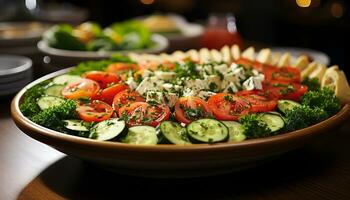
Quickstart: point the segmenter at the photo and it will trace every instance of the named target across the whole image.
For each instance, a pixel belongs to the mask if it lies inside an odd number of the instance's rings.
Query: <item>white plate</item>
[[[133,50],[111,51],[83,51],[65,50],[53,48],[48,45],[46,41],[42,40],[38,42],[38,47],[40,51],[49,55],[60,57],[70,58],[89,59],[101,59],[110,58],[112,55],[117,53],[122,54],[126,54],[131,52],[140,53],[158,53],[164,51],[168,46],[168,41],[165,37],[158,34],[153,34],[151,38],[155,45],[154,47],[145,49]]]
[[[1,22],[0,25],[0,46],[7,46],[11,47],[18,46],[30,45],[34,45],[40,40],[41,36],[51,25],[46,23],[36,22]]]
[[[28,58],[23,56],[11,55],[0,55],[0,78],[2,77],[15,76],[20,73],[22,73],[26,71],[31,69],[32,65],[32,63],[31,59]]]
[[[309,56],[314,60],[318,62],[327,66],[330,62],[330,59],[328,55],[322,52],[310,49],[305,48],[291,47],[270,47],[271,51],[283,53],[288,52],[295,58],[303,54],[305,54]]]
[[[188,38],[198,37],[202,35],[204,31],[204,27],[202,25],[194,23],[190,23],[183,17],[179,15],[171,13],[167,13],[169,14],[164,15],[170,18],[175,22],[176,26],[180,31],[182,33],[167,33],[163,35],[171,41],[171,42],[174,40],[180,40]],[[135,19],[141,20],[146,18],[149,17],[148,15],[146,16],[140,16]]]

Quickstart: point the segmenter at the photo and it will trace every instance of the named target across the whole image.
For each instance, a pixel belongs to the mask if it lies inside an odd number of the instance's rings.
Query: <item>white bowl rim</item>
[[[49,46],[46,41],[42,40],[38,42],[37,46],[40,51],[49,55],[64,57],[81,58],[85,58],[89,59],[94,58],[106,58],[110,57],[114,54],[125,54],[133,52],[138,53],[146,53],[159,52],[163,51],[169,46],[169,42],[167,38],[159,34],[152,34],[150,39],[156,43],[155,47],[149,48],[136,50],[132,50],[110,51],[84,51],[66,50],[54,48]]]
[[[16,55],[4,54],[0,54],[0,61],[2,58],[6,58],[15,60],[19,62],[23,61],[22,62],[22,64],[16,67],[10,69],[6,69],[2,70],[0,68],[0,77],[4,75],[6,75],[6,76],[18,73],[21,73],[26,71],[30,69],[31,69],[32,65],[33,64],[31,59],[27,57],[23,56]]]

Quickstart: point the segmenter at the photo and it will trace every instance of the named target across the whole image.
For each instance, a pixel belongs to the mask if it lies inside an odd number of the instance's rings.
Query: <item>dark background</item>
[[[236,16],[238,28],[244,40],[257,41],[264,43],[268,45],[302,47],[311,48],[323,51],[329,55],[331,59],[331,64],[337,64],[349,73],[347,54],[349,48],[345,46],[348,38],[345,37],[350,35],[349,11],[350,12],[349,2],[344,0],[312,0],[310,7],[304,8],[298,6],[296,0],[266,0],[262,1],[244,0],[173,0],[143,0],[143,2],[153,2],[150,4],[145,4],[140,0],[106,1],[91,0],[87,1],[69,0],[72,4],[85,7],[90,11],[89,19],[107,25],[115,21],[122,20],[141,15],[151,14],[157,12],[174,12],[185,16],[189,21],[204,22],[210,13],[224,12],[232,12]]]
[[[117,21],[123,20],[142,15],[152,14],[158,12],[173,12],[184,16],[187,20],[205,24],[206,20],[211,13],[233,13],[236,17],[239,32],[245,41],[259,42],[265,46],[285,46],[310,48],[322,51],[328,54],[331,59],[331,64],[338,64],[349,75],[350,70],[347,57],[350,48],[345,45],[348,38],[345,37],[350,35],[350,24],[349,16],[350,10],[349,1],[343,0],[265,0],[261,1],[257,0],[161,0],[120,0],[116,1],[98,0],[36,0],[39,7],[43,7],[48,4],[75,6],[86,9],[89,13],[86,19],[96,21],[105,26]],[[19,0],[15,1],[7,0],[0,0],[0,5],[10,4],[13,2],[22,2],[23,8],[26,2],[31,0]],[[20,12],[16,15],[16,19],[23,20],[30,18],[25,12]],[[310,6],[305,8],[298,6],[297,2],[307,2],[311,1]]]

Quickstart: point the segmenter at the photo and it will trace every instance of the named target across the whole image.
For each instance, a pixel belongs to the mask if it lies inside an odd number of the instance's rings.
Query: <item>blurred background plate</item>
[[[11,94],[15,93],[21,89],[32,80],[32,63],[31,59],[28,58],[23,56],[11,55],[0,55],[0,96],[2,96]]]
[[[41,35],[52,25],[45,23],[33,21],[29,22],[1,22],[0,25],[0,48],[4,46],[14,48],[14,46],[18,46],[19,44],[21,47],[25,46],[29,46],[36,43],[37,42],[41,39]]]
[[[48,46],[47,42],[43,40],[39,42],[37,46],[40,51],[46,55],[44,58],[44,62],[47,64],[53,63],[57,66],[61,66],[61,68],[70,66],[75,65],[81,61],[92,60],[96,60],[110,58],[114,54],[126,54],[131,52],[142,53],[159,53],[167,49],[168,45],[168,41],[164,36],[157,34],[153,34],[151,38],[154,43],[155,43],[154,47],[149,48],[145,49],[133,50],[111,51],[83,51],[65,50],[53,48]]]
[[[169,52],[181,49],[181,50],[185,50],[198,47],[199,41],[204,31],[204,27],[200,24],[194,23],[190,23],[182,16],[172,13],[166,14],[157,14],[141,16],[136,18],[136,19],[141,21],[144,25],[152,31],[152,32],[160,34],[166,37],[169,41],[169,46],[168,50]]]
[[[271,51],[276,52],[284,53],[289,52],[292,56],[292,57],[296,58],[302,55],[304,55],[308,56],[311,61],[316,61],[323,64],[327,66],[330,64],[330,59],[328,55],[320,51],[317,51],[312,49],[293,47],[271,47]]]

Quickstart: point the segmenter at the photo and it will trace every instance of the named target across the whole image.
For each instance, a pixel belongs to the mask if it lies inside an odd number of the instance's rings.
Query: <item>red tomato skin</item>
[[[268,93],[273,97],[277,99],[282,99],[293,100],[299,102],[301,97],[305,94],[308,90],[307,86],[297,83],[282,81],[271,81],[267,82],[264,82],[263,85],[264,90]],[[295,91],[284,92],[280,92],[286,90],[286,86],[287,86],[289,85],[293,86],[294,90]],[[277,85],[281,84],[285,86],[282,87]]]
[[[106,70],[107,72],[116,74],[120,74],[124,73],[128,71],[137,69],[138,65],[133,63],[113,63],[109,65]]]
[[[269,97],[268,96],[264,94],[264,91],[258,90],[253,90],[247,91],[249,90],[245,90],[243,91],[237,92],[236,95],[241,97],[247,100],[251,105],[250,111],[251,113],[264,112],[272,111],[276,109],[277,104],[277,100],[275,99],[269,99]]]
[[[120,92],[121,92],[129,88],[128,85],[124,84],[116,84],[102,90],[94,97],[92,98],[94,99],[103,101],[109,104],[110,105],[112,105],[114,97]]]
[[[113,114],[113,108],[104,102],[96,100],[95,100],[88,104],[86,104],[78,105],[77,110],[78,114],[80,118],[81,119],[88,122],[98,122],[103,121],[109,119]]]
[[[106,88],[109,86],[107,85],[118,83],[120,82],[120,79],[116,74],[112,73],[105,72],[99,71],[90,71],[86,73],[82,76],[85,78],[96,81],[100,86],[102,88]]]
[[[209,107],[216,119],[221,120],[232,120],[237,121],[239,118],[241,116],[249,113],[251,107],[249,103],[240,97],[237,96],[232,94],[224,93],[218,93],[218,94],[211,96],[208,100],[208,105]],[[225,96],[228,96],[233,99],[231,101],[225,100]],[[234,112],[234,114],[232,113],[230,112]]]
[[[61,93],[65,98],[70,99],[77,99],[85,97],[90,98],[96,95],[100,89],[100,87],[98,83],[92,80],[88,79],[81,79],[71,83],[64,87]]]
[[[118,110],[123,106],[126,104],[134,102],[143,102],[146,100],[136,91],[132,91],[127,89],[120,92],[113,98],[113,101],[112,106],[114,110],[118,113]]]
[[[133,121],[126,119],[127,123],[129,127],[139,125],[147,125],[155,127],[159,125],[161,121],[163,121],[169,119],[170,115],[170,109],[168,106],[164,105],[157,105],[153,106],[145,102],[132,102],[134,103],[127,104],[120,108],[117,114],[121,117],[125,115],[129,117],[135,114],[135,110],[141,114],[142,118],[138,118]],[[155,119],[151,118],[151,121],[143,122],[142,120],[146,118],[150,118],[152,114],[153,113],[148,110],[155,108],[155,107],[160,109],[162,114]]]
[[[265,74],[265,80],[268,81],[280,81],[291,82],[300,83],[301,79],[301,75],[300,70],[294,67],[283,67],[279,68],[265,68],[263,71],[264,76]]]
[[[201,106],[204,110],[207,115],[211,115],[211,113],[210,109],[205,101],[198,97],[180,97],[175,104],[175,119],[180,122],[183,123],[188,124],[192,122],[191,120],[186,118],[184,112],[184,111],[181,107],[181,105],[186,104],[185,107],[189,107],[193,109],[198,108],[196,107]]]

